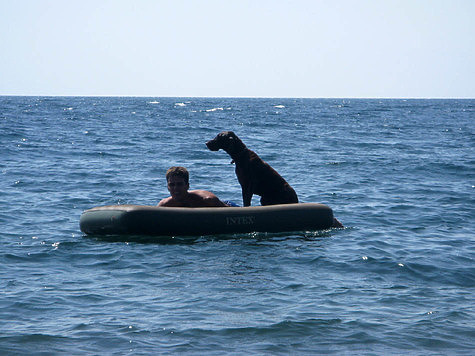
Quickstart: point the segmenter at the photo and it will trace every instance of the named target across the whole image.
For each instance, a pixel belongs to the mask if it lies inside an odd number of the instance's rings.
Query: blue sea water
[[[475,237],[475,100],[250,99],[212,98],[19,97],[0,97],[0,321],[0,354],[113,354],[274,355],[353,354],[468,355],[475,353]],[[175,164],[189,168],[191,189],[210,189],[222,199],[243,203],[231,159],[223,152],[208,152],[204,143],[223,130],[232,130],[295,188],[301,201],[329,204],[345,229],[273,234],[262,233],[123,241],[84,236],[77,225],[82,211],[94,206],[127,203],[153,205],[167,196],[165,170]]]

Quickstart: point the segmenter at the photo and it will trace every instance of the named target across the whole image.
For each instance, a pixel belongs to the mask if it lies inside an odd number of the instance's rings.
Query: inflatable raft
[[[309,203],[246,207],[226,207],[199,208],[165,207],[130,205],[121,205],[97,207],[84,211],[80,218],[80,228],[83,233],[95,235],[143,235],[166,236],[209,235],[235,233],[305,231],[326,229],[331,227],[333,223],[333,213],[331,208],[323,204]]]

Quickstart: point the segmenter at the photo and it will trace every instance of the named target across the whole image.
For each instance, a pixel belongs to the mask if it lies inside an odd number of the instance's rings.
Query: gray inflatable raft
[[[309,203],[279,205],[246,207],[221,207],[199,208],[165,207],[130,205],[121,205],[97,207],[84,211],[80,218],[80,228],[83,233],[95,235],[146,235],[163,236],[208,235],[234,233],[303,231],[327,229],[333,225],[333,213],[331,208],[323,204]]]

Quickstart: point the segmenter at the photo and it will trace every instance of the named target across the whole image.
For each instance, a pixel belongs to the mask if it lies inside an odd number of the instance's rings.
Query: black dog
[[[256,153],[248,149],[240,139],[232,131],[225,131],[220,133],[212,140],[206,142],[207,147],[212,151],[217,151],[221,148],[230,155],[236,165],[235,171],[239,182],[242,188],[243,206],[250,206],[253,194],[261,196],[261,205],[269,205],[298,203],[298,198],[296,193],[292,187],[268,164],[261,159]]]

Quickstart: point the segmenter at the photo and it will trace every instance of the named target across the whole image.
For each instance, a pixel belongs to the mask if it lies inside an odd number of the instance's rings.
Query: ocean
[[[4,97],[0,97],[0,321],[0,355],[82,354],[113,355],[179,354],[184,355],[473,355],[475,351],[475,134],[475,100],[314,99],[109,97]],[[346,228],[288,233],[262,233],[125,240],[83,235],[79,228],[79,218],[83,210],[102,205],[119,204],[155,205],[167,195],[165,172],[173,164],[189,168],[191,189],[208,189],[223,199],[242,204],[241,190],[228,154],[208,151],[204,144],[222,130],[232,130],[291,184],[302,202],[327,203]],[[260,205],[257,196],[251,204]]]

